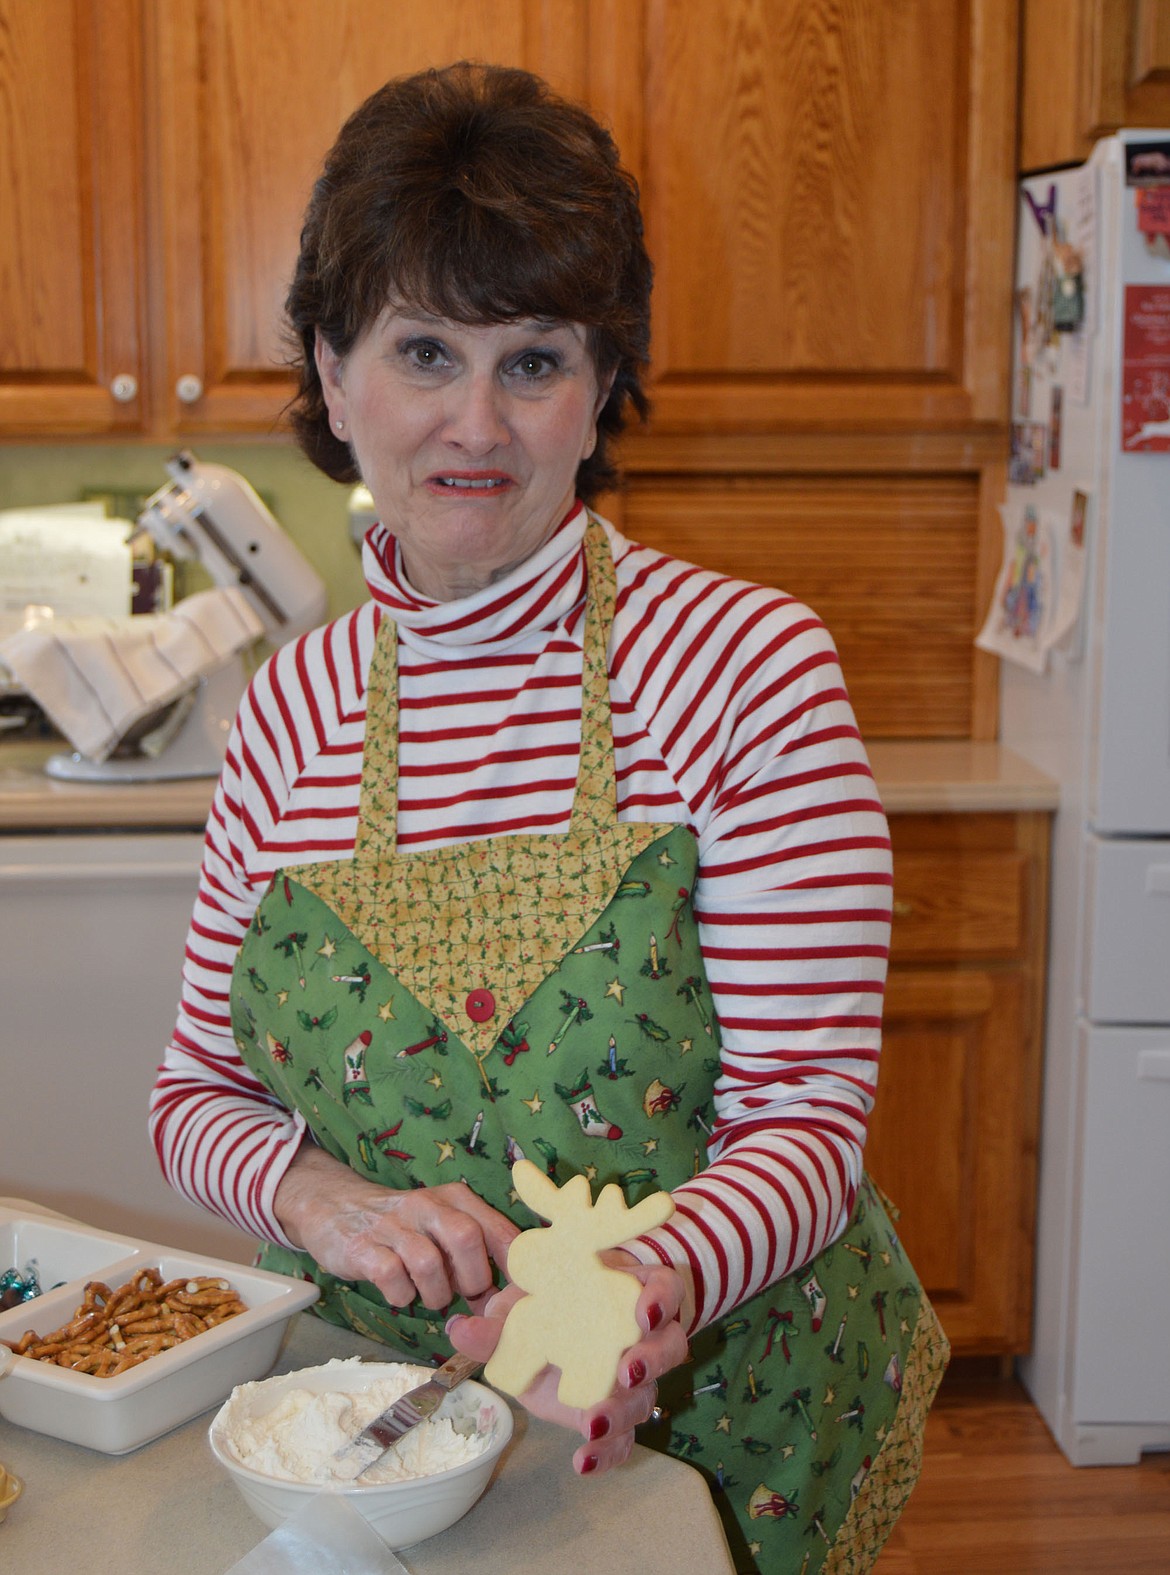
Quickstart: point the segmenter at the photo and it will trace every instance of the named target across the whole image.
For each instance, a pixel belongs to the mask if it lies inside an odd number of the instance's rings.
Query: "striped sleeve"
[[[642,1261],[661,1259],[678,1267],[692,1288],[691,1328],[703,1326],[811,1259],[845,1227],[860,1179],[862,1150],[875,1089],[889,933],[892,870],[888,831],[830,638],[810,610],[776,592],[722,579],[632,548],[619,566],[626,593],[617,626],[624,634],[613,655],[614,684],[657,744],[699,837],[700,871],[694,906],[723,1041],[709,1168],[676,1190],[673,1221],[638,1243]]]
[[[173,1188],[252,1235],[289,1245],[271,1208],[275,1191],[305,1132],[304,1119],[280,1106],[244,1065],[236,1049],[230,1025],[230,979],[236,955],[260,898],[280,863],[337,857],[353,848],[364,724],[363,681],[375,628],[375,612],[370,605],[281,649],[256,675],[240,707],[209,816],[198,892],[185,951],[178,1022],[151,1097],[147,1122],[164,1173]]]

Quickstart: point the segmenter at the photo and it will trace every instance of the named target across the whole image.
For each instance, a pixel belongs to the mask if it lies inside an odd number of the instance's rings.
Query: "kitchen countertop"
[[[66,743],[0,743],[0,833],[54,830],[137,830],[148,831],[203,830],[215,783],[208,777],[172,781],[96,783],[58,780],[45,774],[44,765],[52,755],[70,752]]]
[[[210,778],[144,783],[89,783],[60,781],[44,774],[44,762],[65,746],[13,743],[0,745],[0,833],[52,830],[120,830],[165,831],[203,829],[214,785]],[[956,741],[878,741],[867,747],[886,813],[1055,811],[1059,796],[1058,784],[1016,754],[994,742]]]
[[[1059,803],[1059,784],[1017,754],[994,741],[879,741],[866,745],[886,813],[1055,811]]]
[[[457,1525],[396,1555],[412,1575],[546,1575],[563,1570],[579,1575],[677,1575],[681,1571],[734,1575],[717,1513],[702,1478],[691,1466],[637,1445],[625,1466],[595,1479],[576,1477],[569,1462],[579,1437],[516,1409],[516,1432],[485,1495]],[[206,1436],[215,1409],[128,1455],[110,1456],[52,1439],[0,1420],[0,1458],[25,1486],[0,1529],[0,1563],[14,1571],[83,1570],[113,1562],[119,1569],[223,1574],[268,1535],[211,1455]],[[353,1354],[385,1360],[386,1348],[306,1314],[293,1320],[291,1335],[274,1370],[282,1372]]]

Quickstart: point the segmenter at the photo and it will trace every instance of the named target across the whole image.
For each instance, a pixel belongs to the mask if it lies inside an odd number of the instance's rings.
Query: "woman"
[[[673,1191],[675,1218],[610,1256],[640,1281],[640,1340],[625,1354],[613,1394],[584,1413],[560,1408],[548,1369],[524,1401],[582,1434],[575,1470],[600,1472],[624,1460],[635,1436],[684,1456],[708,1475],[742,1570],[868,1569],[916,1474],[922,1419],[945,1361],[945,1342],[859,1159],[875,1082],[890,903],[889,838],[828,635],[810,612],[779,592],[728,580],[629,543],[585,507],[614,479],[607,446],[632,408],[644,414],[650,280],[635,189],[604,130],[525,72],[463,65],[389,83],[343,127],[310,203],[287,309],[302,350],[295,427],[309,457],[339,482],[366,481],[380,516],[364,547],[371,601],[272,658],[245,697],[214,804],[177,1029],[151,1105],[154,1139],[172,1184],[269,1242],[263,1262],[322,1284],[321,1314],[433,1360],[457,1347],[487,1357],[519,1292],[504,1280],[509,1241],[533,1221],[511,1191],[509,1165],[521,1153],[557,1179],[619,1180],[630,1203],[654,1188]]]

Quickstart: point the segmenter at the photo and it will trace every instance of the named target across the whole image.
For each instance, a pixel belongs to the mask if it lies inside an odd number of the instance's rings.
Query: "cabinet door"
[[[580,92],[579,68],[585,33],[583,7],[574,0],[557,8],[527,0],[397,0],[334,0],[161,0],[152,53],[167,66],[149,117],[156,129],[164,291],[158,334],[163,349],[160,418],[172,432],[271,431],[292,391],[282,341],[282,306],[295,258],[304,208],[323,159],[344,119],[370,93],[393,75],[462,58],[527,65],[569,92]]]
[[[938,970],[894,967],[888,981],[879,1092],[866,1151],[867,1169],[901,1209],[899,1232],[955,1349],[965,1354],[1004,1353],[1026,1349],[1030,1325],[1031,1220],[1035,1153],[1028,1058],[1022,1051],[1030,1033],[1025,982],[1019,971],[973,968]]]
[[[1170,124],[1170,7],[1162,0],[1025,0],[1022,57],[1020,168],[1027,170],[1086,159],[1097,139],[1124,127],[1165,127]]]
[[[1006,335],[1012,246],[1017,5],[1014,0],[920,0],[917,4],[877,5],[858,0],[816,6],[797,0],[593,0],[590,75],[593,100],[614,123],[624,152],[641,178],[656,276],[653,432],[758,432],[781,427],[933,427],[1002,419],[1006,408]]]
[[[0,277],[4,299],[0,322],[0,433],[6,436],[81,435],[134,431],[141,426],[145,395],[140,314],[143,278],[140,0],[104,0],[97,6],[70,0],[0,0],[0,116],[3,121],[0,234]]]
[[[975,699],[971,657],[972,583],[976,574],[979,490],[973,477],[941,474],[856,477],[835,472],[801,476],[632,476],[624,489],[621,528],[634,540],[731,576],[777,587],[811,606],[831,630],[863,737],[953,737],[969,730]]]

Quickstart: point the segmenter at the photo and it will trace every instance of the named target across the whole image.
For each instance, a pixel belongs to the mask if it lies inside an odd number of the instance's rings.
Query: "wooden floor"
[[[928,1423],[925,1461],[919,1485],[878,1563],[879,1575],[1112,1575],[1170,1575],[1170,1453],[1147,1454],[1137,1466],[1071,1467],[1018,1383],[1011,1379],[948,1375]]]

